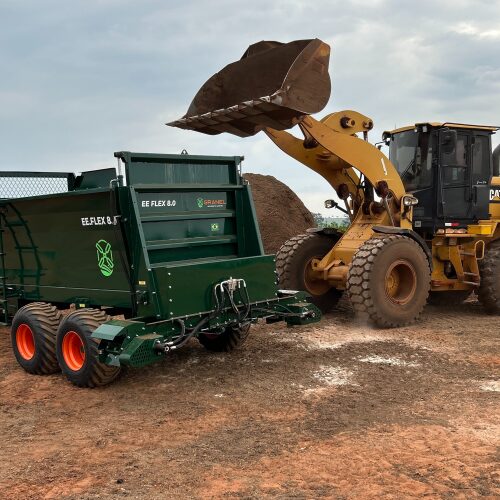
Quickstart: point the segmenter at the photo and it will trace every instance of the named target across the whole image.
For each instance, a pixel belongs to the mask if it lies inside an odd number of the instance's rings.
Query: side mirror
[[[443,129],[440,134],[440,144],[442,152],[447,155],[451,155],[455,152],[457,143],[457,131],[449,129]]]

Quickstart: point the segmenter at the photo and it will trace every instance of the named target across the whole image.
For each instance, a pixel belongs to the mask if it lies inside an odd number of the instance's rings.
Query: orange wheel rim
[[[31,329],[27,324],[20,324],[16,331],[16,343],[17,349],[22,358],[28,361],[34,357],[35,353],[35,344],[33,331]]]
[[[417,284],[417,278],[415,270],[412,264],[405,260],[401,259],[394,262],[387,271],[385,279],[385,291],[388,298],[394,303],[398,305],[404,305],[411,301],[415,295]]]
[[[68,331],[65,335],[62,342],[62,352],[63,358],[68,368],[69,368],[73,371],[77,371],[81,369],[85,362],[85,351],[83,342],[79,334],[73,331]]]
[[[306,264],[304,271],[304,283],[306,290],[314,296],[319,296],[323,295],[329,291],[331,287],[329,283],[322,279],[318,279],[318,275],[313,270],[312,264],[314,259],[319,259],[322,257],[312,257]]]

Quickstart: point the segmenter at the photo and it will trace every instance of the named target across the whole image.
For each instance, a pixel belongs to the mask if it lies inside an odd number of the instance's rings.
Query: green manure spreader
[[[117,152],[118,168],[84,172],[80,174],[44,172],[0,172],[0,311],[2,324],[11,324],[12,347],[17,361],[30,374],[49,374],[60,370],[75,385],[93,387],[107,384],[116,378],[122,366],[140,367],[151,363],[182,347],[194,336],[210,351],[231,351],[246,339],[251,324],[264,317],[267,322],[284,321],[291,325],[312,323],[320,319],[320,311],[307,301],[303,292],[280,290],[273,255],[264,255],[249,185],[243,181],[239,169],[242,157],[167,155]]]

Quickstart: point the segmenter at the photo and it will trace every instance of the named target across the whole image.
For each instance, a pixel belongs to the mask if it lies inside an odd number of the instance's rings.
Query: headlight
[[[403,198],[403,204],[406,208],[407,207],[418,205],[419,201],[417,198],[411,195],[405,195]]]

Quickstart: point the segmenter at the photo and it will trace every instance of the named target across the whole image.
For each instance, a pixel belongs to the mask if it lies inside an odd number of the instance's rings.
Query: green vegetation
[[[326,217],[319,213],[312,213],[316,225],[320,228],[333,228],[343,232],[348,228],[349,224],[349,219],[346,217]]]

